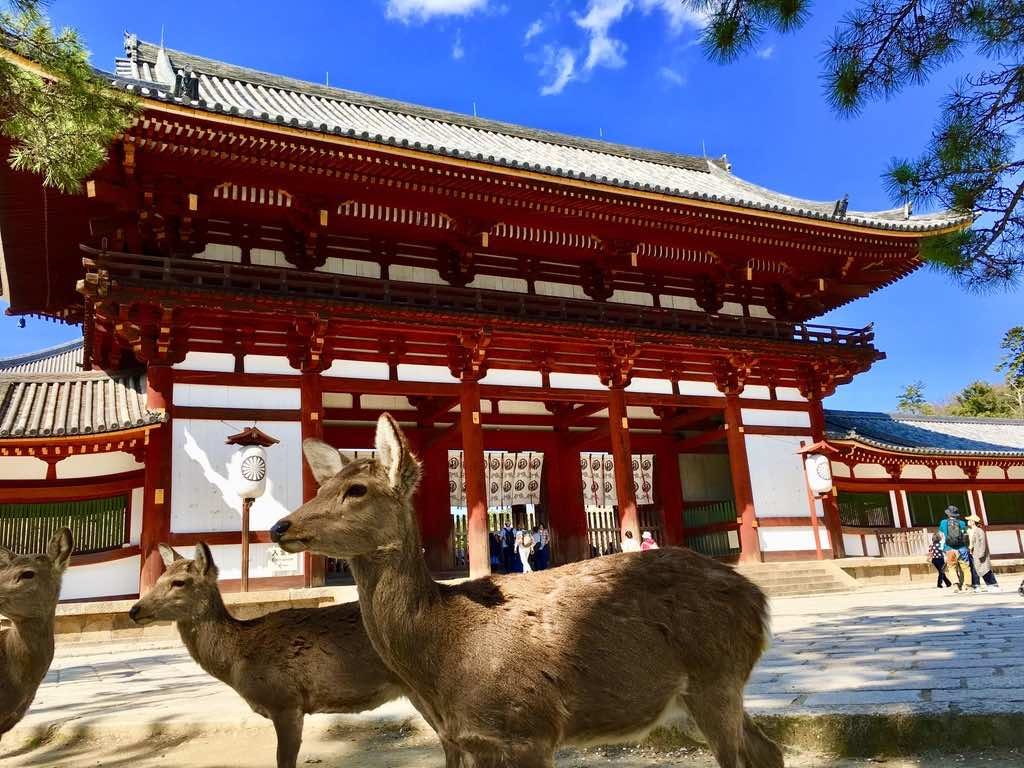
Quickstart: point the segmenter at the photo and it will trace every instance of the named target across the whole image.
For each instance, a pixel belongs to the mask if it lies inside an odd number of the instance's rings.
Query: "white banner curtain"
[[[526,452],[487,451],[484,455],[485,481],[489,508],[507,508],[515,504],[539,504],[544,455],[540,452]],[[448,455],[450,503],[454,507],[466,507],[464,458],[462,450],[451,450]]]
[[[614,461],[612,455],[607,453],[580,453],[580,462],[584,499],[584,505],[590,507],[613,507],[617,502],[614,472]],[[654,456],[650,454],[634,454],[632,458],[632,471],[635,497],[638,505],[653,504],[653,478]]]

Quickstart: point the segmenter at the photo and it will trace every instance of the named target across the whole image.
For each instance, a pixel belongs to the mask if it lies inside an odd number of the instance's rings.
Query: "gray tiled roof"
[[[144,373],[127,373],[110,374],[99,372],[68,374],[24,374],[12,376],[0,371],[0,440],[114,432],[162,422],[164,416],[146,409],[146,378]]]
[[[126,56],[116,60],[113,83],[153,100],[174,101],[205,110],[364,140],[562,177],[580,179],[621,188],[652,191],[684,198],[711,201],[759,210],[781,212],[813,219],[848,222],[880,229],[927,232],[963,221],[961,217],[948,212],[912,216],[907,208],[873,212],[847,211],[838,214],[839,201],[816,202],[784,195],[733,176],[726,161],[647,150],[549,132],[419,106],[260,72],[139,41],[135,35],[125,34]],[[174,92],[177,72],[194,73],[198,79],[198,100]]]
[[[863,444],[892,451],[921,454],[951,455],[1024,456],[1024,421],[1020,420],[916,416],[868,412],[826,410],[825,415],[827,436],[834,440],[854,440]]]
[[[82,339],[78,339],[33,352],[17,356],[0,358],[0,376],[25,373],[71,373],[81,371],[83,362],[83,352],[84,344]]]

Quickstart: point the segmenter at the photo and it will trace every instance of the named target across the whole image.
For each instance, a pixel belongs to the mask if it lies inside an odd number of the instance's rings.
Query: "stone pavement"
[[[996,594],[958,594],[932,589],[885,589],[837,595],[772,600],[775,642],[756,670],[747,691],[748,709],[764,721],[847,716],[929,716],[966,713],[985,717],[1020,716],[992,740],[996,746],[1018,746],[1024,730],[1024,600],[1014,590]],[[251,712],[232,690],[205,675],[178,644],[153,645],[62,646],[26,720],[5,738],[0,757],[14,744],[52,740],[60,735],[137,734],[181,730],[192,735],[271,730],[269,723]],[[347,716],[320,715],[307,718],[307,735],[350,729],[426,728],[404,699],[367,714]],[[835,739],[818,739],[817,746],[835,747]],[[774,731],[785,740],[786,727]]]

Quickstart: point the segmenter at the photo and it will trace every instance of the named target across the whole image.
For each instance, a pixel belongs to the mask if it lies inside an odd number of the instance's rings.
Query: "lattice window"
[[[71,501],[40,504],[0,504],[0,544],[18,553],[26,554],[44,552],[52,533],[62,527],[69,527],[73,533],[75,553],[82,554],[120,548],[127,540],[129,528],[128,496],[121,496],[84,501]]]

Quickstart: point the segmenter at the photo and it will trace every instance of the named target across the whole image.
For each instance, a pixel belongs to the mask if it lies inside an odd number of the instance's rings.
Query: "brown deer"
[[[54,653],[54,619],[61,587],[62,575],[68,565],[73,546],[71,531],[63,527],[51,536],[46,554],[18,555],[0,546],[0,613],[10,619],[12,626],[0,631],[0,737],[11,729],[23,718],[51,664]]]
[[[351,713],[369,710],[405,695],[399,682],[377,655],[365,632],[357,602],[319,608],[287,609],[246,621],[235,619],[225,605],[218,587],[218,571],[207,544],[197,543],[193,560],[186,559],[164,543],[158,547],[167,568],[147,594],[130,609],[129,617],[140,626],[156,621],[174,621],[187,651],[205,672],[232,687],[256,713],[271,720],[277,733],[277,768],[295,768],[301,743],[305,713]]]
[[[345,463],[337,450],[320,441],[306,440],[303,453],[321,487],[316,497],[271,527],[272,538],[289,552],[308,550],[348,559],[357,583],[366,631],[381,657],[408,686],[410,699],[440,736],[449,768],[551,768],[557,746],[637,740],[659,724],[681,717],[693,718],[723,768],[781,768],[782,752],[743,711],[743,688],[769,637],[766,597],[757,587],[729,567],[685,549],[671,548],[609,556],[525,575],[483,578],[454,586],[439,585],[430,576],[423,557],[411,500],[421,469],[397,423],[386,413],[377,424],[376,456]]]

